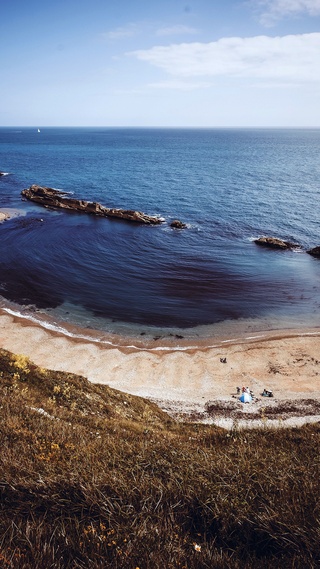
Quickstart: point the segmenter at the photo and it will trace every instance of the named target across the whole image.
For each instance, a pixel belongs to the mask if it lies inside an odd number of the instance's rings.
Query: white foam
[[[79,339],[95,343],[107,345],[116,348],[123,348],[147,352],[186,352],[196,350],[200,351],[210,349],[217,349],[222,348],[224,344],[236,343],[241,344],[249,340],[260,340],[269,337],[265,334],[261,335],[235,338],[224,340],[220,340],[216,343],[211,345],[207,344],[203,346],[199,345],[175,346],[161,346],[149,348],[145,346],[139,346],[132,344],[117,343],[98,337],[77,333],[72,333],[67,329],[60,325],[54,324],[30,314],[26,314],[17,310],[12,310],[11,308],[1,307],[2,310],[13,316],[25,319],[35,323],[39,326],[50,331],[56,332],[70,338]],[[314,332],[300,332],[293,335],[302,336],[320,336],[320,331],[316,331]]]
[[[316,336],[320,335],[320,332],[305,332],[307,333],[302,333],[298,335],[305,336],[309,336],[316,335]]]
[[[51,331],[62,333],[63,335],[74,338],[79,338],[94,342],[100,342],[100,339],[96,339],[92,337],[80,334],[74,334],[66,329],[60,326],[56,325],[44,320],[39,319],[29,314],[27,315],[18,311],[15,311],[9,308],[4,307],[1,309],[13,316],[25,319],[33,322],[42,327]],[[112,344],[111,342],[103,341],[106,343]]]
[[[182,347],[178,346],[166,347],[162,346],[150,348],[133,345],[128,345],[120,344],[100,338],[96,338],[82,334],[75,334],[63,327],[38,318],[30,314],[26,314],[13,310],[9,308],[3,307],[2,310],[13,316],[25,319],[33,322],[41,327],[54,332],[57,332],[71,338],[80,339],[96,343],[109,345],[113,347],[126,348],[142,351],[186,351],[195,349],[199,346],[192,346]],[[212,348],[216,346],[208,346]]]
[[[258,339],[263,338],[266,336],[264,335],[259,335],[255,336],[250,336],[243,338],[246,340]]]
[[[62,192],[65,194],[72,195],[74,195],[74,191],[70,190],[70,191],[65,190],[62,188],[51,188],[57,191]]]

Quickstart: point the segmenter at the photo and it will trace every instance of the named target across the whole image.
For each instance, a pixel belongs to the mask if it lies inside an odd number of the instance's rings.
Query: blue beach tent
[[[252,402],[252,397],[249,393],[245,392],[243,392],[239,399],[242,403],[248,403]]]

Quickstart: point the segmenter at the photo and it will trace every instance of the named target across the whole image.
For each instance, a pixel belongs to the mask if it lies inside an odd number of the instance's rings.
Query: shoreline
[[[26,212],[22,210],[15,208],[1,208],[0,211],[0,223],[1,223],[12,218],[26,215]]]
[[[230,332],[223,329],[219,325],[215,325],[215,333],[203,335],[190,333],[189,329],[179,329],[180,334],[172,333],[171,329],[164,329],[159,333],[157,328],[143,326],[144,332],[111,331],[90,327],[85,327],[80,324],[59,320],[42,310],[29,305],[23,308],[15,303],[6,300],[0,306],[0,314],[11,316],[15,322],[19,322],[23,326],[39,327],[51,334],[68,338],[74,342],[89,342],[104,347],[124,349],[128,351],[163,352],[184,352],[203,351],[231,346],[255,343],[288,338],[320,336],[320,326],[270,328],[265,329],[258,327],[254,329],[245,328]]]
[[[320,421],[320,412],[310,415],[310,404],[307,410],[305,400],[312,400],[314,410],[320,402],[320,350],[320,328],[262,332],[237,338],[199,339],[191,344],[185,339],[163,338],[161,342],[138,338],[133,343],[132,338],[122,338],[104,333],[103,338],[95,337],[91,329],[86,335],[76,337],[64,334],[63,330],[51,330],[36,322],[8,313],[3,307],[0,311],[0,347],[15,353],[26,355],[37,365],[51,369],[75,373],[87,377],[90,382],[105,384],[121,391],[151,399],[172,416],[178,419],[217,424],[226,428],[232,428],[235,424],[246,427],[272,424],[293,425],[301,424],[302,417],[307,422]],[[249,386],[256,396],[252,404],[242,404],[237,400],[236,387]],[[211,416],[205,411],[209,401],[220,408]],[[273,391],[274,399],[260,397],[264,388]],[[284,402],[295,402],[295,407],[286,414]],[[272,417],[266,417],[262,409],[269,409]],[[277,405],[281,411],[277,412]]]

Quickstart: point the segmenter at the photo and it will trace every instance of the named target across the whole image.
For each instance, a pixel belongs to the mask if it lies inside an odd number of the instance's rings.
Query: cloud
[[[195,34],[199,31],[194,28],[180,24],[178,24],[173,26],[161,28],[156,31],[156,35],[159,36],[179,35],[184,34]]]
[[[105,33],[103,35],[104,38],[114,40],[119,39],[123,39],[123,38],[135,36],[138,32],[138,30],[137,25],[133,23],[130,23],[125,26],[116,28]]]
[[[161,69],[176,78],[191,78],[200,77],[209,78],[216,77],[247,78],[300,83],[306,81],[314,82],[320,80],[320,33],[311,33],[298,35],[289,35],[281,37],[260,36],[245,38],[237,37],[223,38],[215,42],[205,43],[184,43],[167,46],[155,46],[151,49],[134,51],[128,54]]]
[[[259,17],[261,23],[267,26],[272,25],[285,16],[294,16],[300,14],[306,14],[310,16],[316,16],[320,14],[320,0],[260,0],[251,3],[259,9],[263,10]]]

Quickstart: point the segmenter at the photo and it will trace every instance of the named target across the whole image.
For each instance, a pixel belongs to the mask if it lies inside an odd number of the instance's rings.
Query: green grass
[[[316,568],[320,566],[319,456],[320,426],[316,424],[299,428],[225,431],[213,426],[176,423],[153,404],[143,399],[122,393],[105,386],[96,386],[79,376],[40,369],[23,357],[0,350],[0,425],[1,447],[0,484],[1,504],[0,527],[0,567],[19,569],[69,568],[160,569],[219,569]]]

